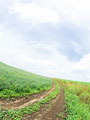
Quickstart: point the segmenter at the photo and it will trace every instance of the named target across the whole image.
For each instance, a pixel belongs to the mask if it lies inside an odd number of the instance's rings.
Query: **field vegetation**
[[[7,99],[18,97],[20,97],[30,95],[36,93],[38,93],[44,90],[48,90],[51,89],[52,85],[53,82],[52,82],[51,78],[45,77],[38,75],[22,70],[12,67],[0,62],[0,98]]]
[[[65,96],[67,108],[67,119],[65,120],[90,120],[90,83],[79,82],[65,81],[64,80],[62,81],[61,82],[64,88],[65,92]]]
[[[44,106],[44,104],[49,103],[52,99],[56,98],[56,96],[60,93],[60,89],[59,85],[57,81],[55,81],[55,84],[56,86],[53,92],[51,92],[49,96],[48,96],[42,100],[36,103],[32,104],[32,105],[21,109],[11,110],[7,110],[5,111],[1,109],[0,112],[0,120],[21,120],[24,115],[27,114],[31,114],[35,112],[39,111],[41,106]]]

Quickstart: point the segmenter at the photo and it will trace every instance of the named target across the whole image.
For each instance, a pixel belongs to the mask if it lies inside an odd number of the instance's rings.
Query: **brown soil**
[[[50,94],[55,88],[55,84],[53,84],[53,86],[51,90],[42,92],[38,94],[31,95],[26,98],[25,97],[23,98],[17,99],[19,100],[12,101],[0,100],[0,103],[3,110],[10,109],[20,109],[28,106],[36,102],[41,100]]]
[[[67,117],[65,116],[67,115],[66,112],[66,110],[64,98],[64,92],[61,86],[60,85],[61,90],[60,88],[60,94],[55,98],[57,99],[54,99],[49,103],[45,105],[41,106],[40,110],[37,112],[30,115],[25,115],[22,120],[62,120]]]

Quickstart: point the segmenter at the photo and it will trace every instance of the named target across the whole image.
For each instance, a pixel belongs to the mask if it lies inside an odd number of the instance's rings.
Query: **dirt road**
[[[64,99],[65,95],[62,86],[61,88],[61,84],[60,86],[61,90],[60,88],[60,94],[54,99],[49,103],[43,106],[41,106],[40,110],[37,112],[30,115],[28,115],[24,116],[22,120],[64,120],[62,119],[66,118],[67,114],[66,113],[65,100]]]

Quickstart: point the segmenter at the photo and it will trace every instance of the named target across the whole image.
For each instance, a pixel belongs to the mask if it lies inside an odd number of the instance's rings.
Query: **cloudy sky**
[[[10,65],[24,69],[38,74],[47,76],[51,77],[55,77],[73,80],[84,81],[89,81],[90,83],[90,0],[43,0],[0,0],[0,61],[1,61]]]

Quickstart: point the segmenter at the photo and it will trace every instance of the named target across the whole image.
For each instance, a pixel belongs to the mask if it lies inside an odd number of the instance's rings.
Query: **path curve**
[[[64,91],[60,82],[59,81],[60,89],[60,94],[48,104],[47,103],[44,107],[42,106],[39,111],[30,115],[25,115],[22,120],[61,120],[65,118],[66,118],[67,114],[66,111],[65,102],[64,98],[65,100],[65,96]],[[58,115],[60,112],[62,116],[58,116]],[[49,109],[48,106],[51,106]]]
[[[20,109],[32,105],[33,103],[40,101],[46,97],[47,96],[55,89],[55,83],[53,83],[52,89],[47,92],[47,91],[44,91],[45,92],[39,93],[39,94],[35,94],[26,98],[21,98],[22,99],[16,100],[16,101],[9,101],[8,103],[6,100],[0,100],[1,107],[3,110],[6,110],[6,109]],[[33,96],[33,97],[32,96]],[[31,98],[32,97],[32,98]]]

